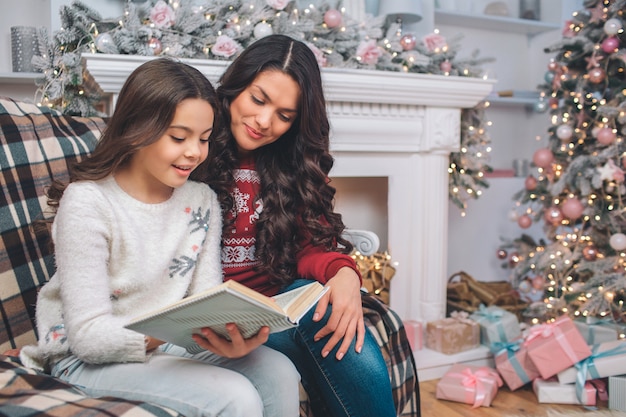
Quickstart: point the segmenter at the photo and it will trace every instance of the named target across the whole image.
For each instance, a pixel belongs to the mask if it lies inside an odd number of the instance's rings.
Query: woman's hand
[[[201,328],[201,335],[195,334],[192,336],[195,342],[201,347],[223,357],[230,358],[237,358],[245,356],[267,341],[269,336],[269,327],[262,327],[256,335],[246,339],[244,339],[235,323],[227,323],[226,328],[231,340],[224,338],[209,328]]]
[[[329,303],[332,305],[332,312],[326,324],[314,337],[315,342],[332,333],[332,335],[322,350],[322,356],[326,357],[337,344],[341,343],[336,355],[337,360],[342,360],[356,334],[355,351],[360,352],[364,342],[365,330],[360,289],[360,280],[355,271],[348,267],[344,267],[339,270],[336,275],[327,282],[329,289],[318,303],[313,317],[313,321],[319,321],[324,315]]]

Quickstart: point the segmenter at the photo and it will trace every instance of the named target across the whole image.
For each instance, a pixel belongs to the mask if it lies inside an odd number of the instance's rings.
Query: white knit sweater
[[[146,357],[144,336],[123,327],[131,318],[221,283],[220,244],[222,223],[220,207],[216,195],[207,185],[189,181],[175,190],[169,200],[158,204],[143,203],[126,194],[112,177],[96,182],[85,181],[70,184],[65,191],[52,227],[52,233],[55,246],[56,273],[39,293],[36,311],[39,345],[22,348],[22,359],[26,365],[41,369],[49,362],[62,358],[71,352],[85,362],[98,363],[144,361]]]

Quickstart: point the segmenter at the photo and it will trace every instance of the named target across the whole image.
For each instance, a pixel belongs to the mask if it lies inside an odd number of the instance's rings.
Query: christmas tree
[[[540,322],[565,314],[624,322],[626,291],[626,192],[624,169],[626,165],[626,37],[624,33],[626,0],[584,0],[584,9],[574,14],[565,24],[562,40],[545,50],[553,55],[540,88],[541,101],[534,108],[549,111],[550,121],[545,146],[535,152],[532,159],[536,172],[526,179],[524,188],[514,197],[517,201],[513,214],[521,228],[528,228],[533,222],[542,224],[545,237],[537,241],[527,234],[503,244],[498,256],[505,261],[504,268],[511,268],[511,278],[523,298],[533,303],[526,314]]]

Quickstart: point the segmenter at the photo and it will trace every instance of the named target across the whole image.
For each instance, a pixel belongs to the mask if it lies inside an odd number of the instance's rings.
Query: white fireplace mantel
[[[449,153],[460,149],[460,112],[462,108],[473,107],[490,93],[495,81],[462,77],[347,69],[323,69],[322,74],[331,125],[331,150],[335,158],[335,165],[331,173],[332,177],[388,177],[388,250],[397,265],[390,296],[392,308],[403,318],[428,321],[441,318],[445,311],[447,269],[448,169]],[[127,55],[97,54],[82,54],[86,68],[103,92],[113,95],[113,102],[129,74],[140,64],[151,58]],[[197,68],[216,84],[229,62],[188,59],[183,61]]]

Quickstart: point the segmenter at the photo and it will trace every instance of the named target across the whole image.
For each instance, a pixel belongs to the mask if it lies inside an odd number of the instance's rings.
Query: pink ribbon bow
[[[524,345],[527,346],[535,339],[540,337],[547,338],[554,336],[556,341],[570,359],[572,363],[578,362],[578,358],[562,330],[560,329],[559,324],[569,319],[567,316],[563,316],[554,322],[534,326],[530,328],[529,333],[524,341]]]
[[[499,388],[503,384],[502,380],[497,372],[487,367],[481,367],[474,372],[469,368],[465,368],[459,373],[454,373],[450,375],[461,379],[461,384],[466,388],[467,400],[468,404],[473,402],[472,408],[476,408],[484,404],[487,397],[487,391],[484,383],[496,383]]]

